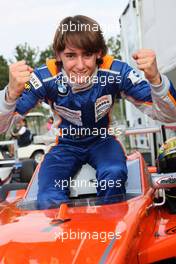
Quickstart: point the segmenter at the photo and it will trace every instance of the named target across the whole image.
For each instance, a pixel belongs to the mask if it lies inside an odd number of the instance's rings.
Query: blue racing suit
[[[97,188],[97,195],[103,198],[105,202],[108,201],[109,196],[119,194],[121,195],[125,193],[125,189],[124,185],[127,178],[126,156],[119,142],[113,136],[108,134],[109,120],[109,115],[116,97],[121,98],[125,98],[132,102],[136,107],[154,119],[166,122],[172,122],[176,121],[176,109],[175,105],[176,93],[175,89],[165,75],[162,75],[162,81],[161,85],[153,86],[139,75],[136,71],[124,62],[117,60],[112,60],[108,68],[100,66],[91,78],[91,82],[88,86],[82,87],[72,85],[63,71],[59,71],[56,65],[54,65],[54,74],[49,68],[48,64],[42,66],[34,70],[31,76],[30,82],[26,84],[26,89],[18,100],[14,103],[9,104],[3,101],[5,90],[1,92],[2,94],[0,111],[1,131],[5,130],[8,126],[13,118],[15,112],[25,115],[29,110],[35,106],[38,101],[44,101],[48,103],[53,110],[58,121],[58,127],[60,132],[59,143],[50,150],[45,156],[40,168],[39,177],[38,208],[49,208],[58,205],[64,201],[68,201],[69,193],[69,187],[56,186],[56,182],[65,180],[69,181],[83,164],[88,163],[96,169],[98,182],[104,180],[111,181],[110,187],[103,191],[99,185]],[[102,135],[106,130],[106,136]],[[117,186],[117,181],[121,183]]]

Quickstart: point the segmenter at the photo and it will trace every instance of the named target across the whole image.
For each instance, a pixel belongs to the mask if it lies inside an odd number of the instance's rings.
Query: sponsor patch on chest
[[[96,100],[95,105],[95,122],[97,122],[108,113],[112,105],[112,96],[110,95],[105,95],[101,97]]]
[[[63,106],[58,105],[57,106],[55,102],[54,105],[53,104],[55,110],[56,110],[59,115],[71,123],[77,125],[77,126],[81,126],[83,125],[82,120],[81,114],[82,116],[82,114],[80,110],[73,110]]]

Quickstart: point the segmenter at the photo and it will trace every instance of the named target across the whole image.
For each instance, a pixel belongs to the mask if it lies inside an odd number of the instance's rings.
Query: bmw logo
[[[64,96],[68,95],[69,91],[68,85],[63,82],[62,79],[58,79],[56,82],[58,91],[58,93],[60,96]]]
[[[57,88],[58,90],[59,95],[64,96],[68,94],[68,87],[62,84],[59,84]]]

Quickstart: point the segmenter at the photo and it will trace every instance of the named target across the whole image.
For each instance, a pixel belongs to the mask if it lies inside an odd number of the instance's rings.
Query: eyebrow
[[[76,51],[71,48],[67,48],[68,51],[65,52],[74,52]]]
[[[77,53],[74,51],[64,51],[64,54]]]

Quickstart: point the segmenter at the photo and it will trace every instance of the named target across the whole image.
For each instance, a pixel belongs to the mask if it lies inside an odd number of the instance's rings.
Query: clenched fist
[[[8,93],[8,97],[5,99],[8,101],[13,101],[17,99],[21,94],[25,88],[25,83],[29,81],[30,79],[30,74],[32,73],[33,69],[29,66],[28,66],[24,60],[22,60],[10,65],[9,68],[9,76]]]
[[[153,50],[147,49],[140,49],[139,51],[135,52],[132,56],[135,61],[136,61],[138,69],[143,71],[147,80],[152,84],[155,85],[157,85],[161,83],[161,79],[160,74],[158,70],[156,59],[156,56]]]

